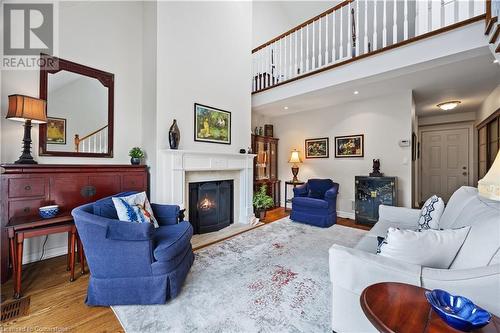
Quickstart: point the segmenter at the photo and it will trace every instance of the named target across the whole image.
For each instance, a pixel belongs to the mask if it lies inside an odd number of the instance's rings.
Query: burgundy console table
[[[13,259],[9,259],[9,229],[12,234],[17,227],[20,236],[14,236],[24,238],[59,232],[71,232],[71,225],[74,228],[70,213],[73,208],[123,191],[147,191],[148,185],[148,177],[147,166],[119,165],[86,165],[46,164],[30,165],[6,164],[1,166],[0,188],[1,200],[1,246],[0,250],[1,274],[1,283],[7,281],[11,274],[11,270],[16,264]],[[56,204],[61,208],[58,217],[63,217],[63,221],[52,224],[54,219],[42,220],[38,217],[38,208],[42,206]],[[29,228],[18,229],[25,223],[44,223],[43,227],[33,225]],[[45,229],[42,234],[39,228]]]

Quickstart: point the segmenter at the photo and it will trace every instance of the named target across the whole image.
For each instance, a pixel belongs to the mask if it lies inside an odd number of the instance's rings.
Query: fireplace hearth
[[[200,234],[217,231],[226,227],[233,223],[234,217],[234,187],[233,180],[220,180],[218,181],[209,181],[189,183],[189,220],[193,226],[195,234]]]

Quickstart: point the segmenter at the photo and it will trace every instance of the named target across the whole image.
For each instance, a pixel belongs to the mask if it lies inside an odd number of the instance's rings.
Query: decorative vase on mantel
[[[180,140],[180,131],[177,125],[177,122],[175,118],[169,130],[169,144],[171,149],[178,149],[179,144]]]

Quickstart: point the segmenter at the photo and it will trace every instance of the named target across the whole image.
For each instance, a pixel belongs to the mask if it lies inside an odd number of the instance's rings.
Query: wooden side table
[[[39,217],[34,217],[12,218],[6,226],[9,239],[11,263],[14,273],[14,298],[20,298],[22,289],[21,287],[22,279],[22,266],[24,239],[65,232],[68,233],[68,255],[67,268],[70,272],[70,282],[74,281],[75,257],[75,244],[78,248],[79,258],[81,265],[81,275],[85,274],[85,262],[82,244],[78,237],[76,228],[72,216],[68,214],[64,214],[54,218],[48,219],[42,219]]]
[[[305,182],[301,181],[296,182],[292,181],[285,181],[285,199],[284,204],[285,212],[287,209],[287,203],[291,203],[292,202],[292,198],[288,199],[288,186],[293,186],[294,189],[296,186],[305,184]]]
[[[401,283],[387,282],[372,285],[364,289],[360,297],[361,306],[366,316],[375,327],[378,330],[383,333],[451,333],[457,333],[461,332],[449,326],[437,315],[428,302],[424,293],[426,289],[419,287]],[[474,331],[483,333],[500,332],[500,318],[493,315],[490,323],[481,329]]]

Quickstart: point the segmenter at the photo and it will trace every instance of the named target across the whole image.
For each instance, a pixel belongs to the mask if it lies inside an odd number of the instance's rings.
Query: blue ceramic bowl
[[[443,290],[436,289],[434,290],[425,292],[425,296],[435,312],[450,326],[458,330],[466,332],[483,327],[489,323],[491,319],[490,313],[483,309],[477,306],[471,301],[465,297],[452,295]]]
[[[56,205],[53,205],[49,206],[39,207],[39,214],[42,218],[46,219],[55,217],[59,211],[59,207]]]

